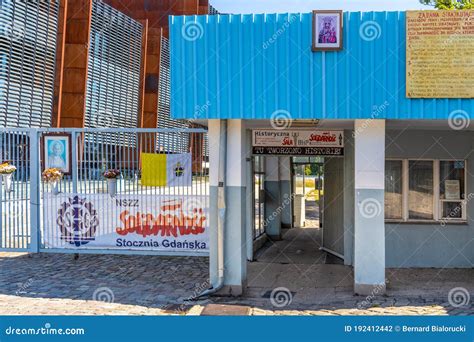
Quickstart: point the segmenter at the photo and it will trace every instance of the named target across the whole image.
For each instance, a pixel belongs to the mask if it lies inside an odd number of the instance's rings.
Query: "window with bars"
[[[130,128],[137,127],[139,110],[139,96],[143,25],[108,5],[94,0],[92,10],[91,31],[89,47],[85,119],[85,127],[115,127]]]
[[[24,1],[2,0],[0,11],[0,126],[9,127],[49,127],[51,123],[54,89],[56,47],[59,7],[59,1]]]

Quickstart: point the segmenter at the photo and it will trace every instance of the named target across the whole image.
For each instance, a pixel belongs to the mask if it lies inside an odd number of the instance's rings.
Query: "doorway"
[[[253,217],[254,223],[252,232],[253,236],[254,261],[268,263],[291,264],[321,264],[326,262],[326,252],[322,251],[322,230],[320,216],[320,202],[323,195],[324,161],[323,157],[295,157],[289,158],[269,156],[254,156],[252,160],[253,200]],[[282,216],[284,210],[290,209],[291,213],[288,220],[288,225],[281,224],[281,231],[280,238],[274,238],[266,234],[266,224],[272,224],[273,216],[265,205],[265,201],[275,200],[275,196],[272,192],[275,188],[275,184],[270,184],[265,176],[268,171],[268,161],[264,158],[278,158],[277,164],[288,174],[287,189],[285,191],[285,180],[280,179],[280,189],[284,194],[280,193],[280,205],[277,209]],[[295,221],[299,216],[300,224]],[[287,166],[281,164],[284,159]]]
[[[293,227],[300,228],[322,228],[322,205],[324,190],[324,157],[292,157],[291,160],[292,193],[294,198],[292,205],[293,219]]]
[[[252,180],[253,202],[249,207],[253,208],[253,226],[248,229],[248,242],[250,238],[250,229],[262,233],[262,239],[253,240],[253,253],[248,264],[248,287],[251,292],[268,294],[268,289],[282,287],[296,293],[321,293],[326,289],[335,285],[350,288],[352,284],[351,268],[344,265],[344,219],[348,214],[344,212],[344,174],[345,168],[351,160],[345,158],[341,141],[343,133],[335,135],[338,147],[306,147],[305,141],[313,144],[319,139],[323,143],[334,135],[328,134],[311,135],[305,140],[306,133],[294,132],[289,136],[293,143],[302,146],[288,147],[278,145],[278,141],[272,142],[280,135],[262,134],[253,136],[253,151],[252,174],[248,181]],[[260,226],[262,212],[263,207],[264,228],[263,233]],[[258,244],[264,239],[264,244]]]

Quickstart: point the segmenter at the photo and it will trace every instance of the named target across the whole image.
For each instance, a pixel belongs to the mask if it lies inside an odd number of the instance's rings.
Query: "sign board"
[[[344,131],[295,130],[253,130],[252,135],[253,154],[281,155],[328,156],[342,156],[344,145]]]
[[[154,251],[181,252],[208,252],[209,239],[208,196],[137,195],[119,195],[112,197],[108,194],[87,194],[61,193],[57,195],[44,194],[44,225],[42,234],[46,248],[131,250]]]
[[[444,181],[445,185],[445,196],[447,200],[459,200],[460,198],[460,181],[458,180],[446,180]]]
[[[406,97],[411,98],[474,98],[474,9],[470,10],[442,11],[437,10],[429,11],[406,11]]]

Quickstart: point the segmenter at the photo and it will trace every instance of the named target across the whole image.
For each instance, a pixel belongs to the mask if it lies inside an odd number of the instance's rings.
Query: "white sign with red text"
[[[56,195],[44,193],[44,222],[42,232],[43,241],[46,248],[87,249],[144,250],[177,252],[208,252],[209,239],[208,196],[138,195],[119,195],[112,197],[107,194],[85,194],[63,193]]]
[[[343,131],[301,130],[253,130],[252,135],[253,153],[258,154],[300,155],[343,155],[344,139],[344,135]]]

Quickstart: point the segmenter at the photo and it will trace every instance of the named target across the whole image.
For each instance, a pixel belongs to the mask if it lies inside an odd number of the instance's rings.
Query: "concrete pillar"
[[[292,224],[292,210],[291,175],[291,170],[290,157],[279,157],[279,177],[280,187],[281,213],[281,228],[291,228]]]
[[[224,246],[225,250],[224,257],[225,262],[224,283],[223,293],[234,295],[241,295],[246,285],[247,270],[246,235],[246,205],[247,195],[246,191],[247,173],[246,159],[248,155],[246,131],[242,120],[228,120],[227,131],[227,155],[226,178],[226,202],[227,200],[226,215],[225,240]]]
[[[241,295],[246,286],[247,271],[246,266],[246,179],[247,175],[246,168],[246,157],[248,153],[244,126],[242,120],[228,120],[226,132],[220,132],[220,120],[209,120],[208,128],[209,142],[210,184],[210,284],[218,284],[218,236],[217,231],[218,213],[217,209],[218,181],[217,167],[219,158],[219,152],[220,148],[226,148],[226,163],[225,186],[226,212],[224,234],[224,286],[218,294]],[[219,134],[227,134],[227,146],[220,146]]]
[[[354,200],[354,138],[352,130],[344,130],[344,192],[343,196],[344,218],[344,265],[353,265],[354,243]]]
[[[247,148],[246,169],[247,174],[246,185],[246,219],[246,242],[247,246],[246,250],[247,254],[247,261],[253,261],[254,257],[253,249],[254,245],[253,237],[253,233],[255,221],[254,209],[254,205],[253,176],[253,161],[251,157],[252,153],[252,132],[248,129],[246,133],[247,139]]]
[[[281,207],[279,173],[279,158],[274,156],[265,156],[265,180],[264,184],[265,196],[265,230],[267,235],[274,240],[281,240],[281,213],[282,209]]]
[[[218,232],[217,228],[218,224],[218,176],[219,154],[220,149],[225,147],[220,147],[220,135],[221,133],[220,120],[208,120],[209,162],[210,166],[209,171],[210,197],[209,195],[209,257],[210,279],[211,285],[216,286],[219,278],[218,271]],[[226,134],[226,132],[222,132],[222,134]]]
[[[385,293],[385,235],[384,212],[384,180],[385,158],[385,120],[355,120],[354,149],[355,202],[354,239],[354,292],[361,295],[380,295]]]

